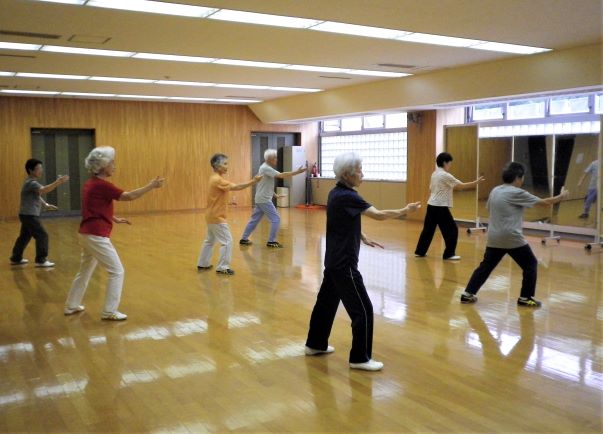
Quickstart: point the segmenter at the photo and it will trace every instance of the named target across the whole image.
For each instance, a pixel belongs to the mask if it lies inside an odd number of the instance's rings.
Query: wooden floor
[[[506,257],[479,294],[479,302],[472,306],[459,305],[458,296],[484,252],[485,235],[459,233],[460,263],[441,262],[442,240],[438,234],[426,259],[415,259],[412,255],[421,224],[402,221],[381,222],[363,221],[365,233],[386,245],[386,250],[361,248],[360,268],[375,308],[374,357],[386,363],[382,373],[350,371],[347,362],[351,336],[349,319],[341,307],[329,343],[337,348],[333,355],[310,358],[302,355],[309,317],[321,279],[325,221],[324,211],[280,210],[283,222],[279,240],[286,246],[281,250],[268,250],[264,245],[268,228],[264,221],[252,237],[255,244],[244,249],[235,244],[232,266],[237,274],[230,278],[196,270],[196,259],[205,229],[203,213],[181,213],[132,217],[133,226],[118,225],[112,237],[127,271],[121,309],[130,316],[124,324],[99,321],[106,275],[100,268],[94,275],[85,299],[86,313],[65,318],[61,309],[80,260],[75,238],[79,219],[56,219],[44,221],[51,238],[51,260],[58,262],[55,270],[9,267],[8,257],[18,230],[18,222],[0,222],[0,245],[3,256],[0,275],[0,431],[123,432],[519,432],[601,432],[603,377],[602,306],[603,255],[600,251],[584,252],[583,243],[564,241],[558,246],[541,246],[536,238],[530,241],[540,263],[537,295],[545,305],[538,311],[518,309],[515,303],[521,280],[520,270]],[[229,217],[234,238],[237,242],[251,209],[234,209]],[[25,256],[33,260],[32,245]]]

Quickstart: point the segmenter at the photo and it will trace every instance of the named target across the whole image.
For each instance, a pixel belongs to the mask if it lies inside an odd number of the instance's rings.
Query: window
[[[325,132],[331,132],[340,131],[340,121],[341,120],[338,119],[334,120],[327,120],[322,122],[322,130]]]
[[[497,104],[493,105],[491,104],[489,105],[477,105],[473,107],[472,118],[474,121],[485,120],[499,120],[504,118],[504,104]]]
[[[370,134],[325,136],[321,137],[321,172],[323,177],[334,177],[333,169],[333,163],[336,156],[345,152],[357,152],[363,160],[363,171],[365,180],[384,180],[407,181],[407,132],[386,132]]]
[[[384,127],[384,116],[380,114],[381,115],[376,115],[364,116],[363,121],[363,128],[366,129],[383,129]]]
[[[360,117],[355,117],[351,118],[345,118],[341,119],[341,131],[346,132],[356,131],[360,131],[361,130],[363,125],[362,122],[362,118]]]
[[[551,115],[567,114],[588,113],[590,112],[589,99],[589,95],[580,95],[582,96],[561,97],[551,98],[549,111]]]
[[[393,113],[385,115],[385,128],[407,128],[407,115],[404,111],[403,113]]]
[[[524,101],[509,102],[508,106],[507,119],[511,120],[518,119],[541,118],[545,116],[545,100],[528,100]]]
[[[599,95],[595,95],[595,113],[599,114],[603,114],[603,94],[597,94]]]

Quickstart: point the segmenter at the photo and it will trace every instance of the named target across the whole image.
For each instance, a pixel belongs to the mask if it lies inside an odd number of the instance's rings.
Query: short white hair
[[[277,156],[277,150],[273,149],[267,149],[264,153],[264,161],[267,161],[272,158]]]
[[[357,153],[353,152],[349,152],[340,154],[335,157],[333,165],[333,171],[335,174],[337,180],[341,180],[343,176],[347,176],[354,175],[362,161],[361,157]]]
[[[106,167],[114,160],[115,156],[115,149],[109,146],[105,146],[103,147],[98,147],[92,150],[88,155],[85,160],[85,166],[87,170],[91,173],[96,175],[96,174],[100,173],[102,169]]]

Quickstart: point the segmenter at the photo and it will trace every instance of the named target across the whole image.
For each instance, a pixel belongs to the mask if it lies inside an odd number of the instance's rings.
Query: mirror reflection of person
[[[456,249],[458,238],[458,229],[450,210],[453,204],[453,189],[461,190],[472,189],[485,179],[482,175],[472,182],[463,183],[449,173],[453,159],[451,154],[444,152],[438,155],[436,159],[437,168],[432,174],[430,184],[430,193],[423,228],[415,252],[415,257],[425,257],[431,243],[437,226],[439,227],[445,242],[445,249],[443,255],[443,260],[460,260],[460,256],[456,255]]]
[[[598,160],[595,160],[589,164],[589,165],[584,171],[582,175],[577,184],[578,187],[580,187],[587,176],[590,176],[590,179],[584,203],[583,213],[579,215],[579,219],[587,219],[589,216],[589,212],[592,205],[597,199],[597,185],[599,177],[599,164]]]
[[[569,192],[562,186],[560,195],[542,199],[521,188],[524,182],[525,168],[520,162],[510,162],[505,167],[502,174],[503,184],[496,187],[492,190],[488,198],[487,207],[490,214],[487,236],[487,242],[483,260],[473,273],[465,289],[460,298],[460,303],[467,304],[478,302],[476,295],[491,273],[507,253],[520,266],[523,272],[523,278],[520,296],[517,300],[517,305],[533,308],[541,307],[541,302],[534,299],[537,277],[537,260],[522,233],[523,215],[525,208],[530,208],[536,205],[546,207],[559,203],[568,196]]]

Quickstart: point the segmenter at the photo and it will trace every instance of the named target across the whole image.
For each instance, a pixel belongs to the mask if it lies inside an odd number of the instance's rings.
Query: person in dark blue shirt
[[[371,247],[383,247],[378,243],[367,238],[361,230],[361,214],[377,220],[396,219],[420,208],[420,202],[412,203],[403,208],[394,210],[378,210],[363,199],[354,188],[361,184],[363,177],[361,159],[356,153],[346,153],[335,157],[333,169],[338,182],[329,195],[327,205],[327,219],[325,265],[324,276],[311,317],[305,351],[305,355],[316,355],[334,352],[334,348],[328,345],[328,340],[339,302],[342,302],[352,321],[353,340],[349,358],[350,368],[374,371],[382,369],[383,363],[372,360],[373,308],[357,266],[361,241]]]

